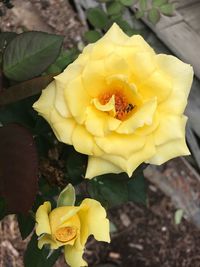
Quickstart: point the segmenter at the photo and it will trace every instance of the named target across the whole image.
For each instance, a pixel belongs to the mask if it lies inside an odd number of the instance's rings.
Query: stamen
[[[127,99],[121,92],[117,91],[115,92],[109,92],[102,95],[99,98],[100,103],[103,105],[107,104],[112,96],[114,95],[115,99],[115,112],[116,110],[115,118],[120,119],[118,120],[123,120],[126,118],[127,114],[133,110],[134,106],[132,103],[128,103]]]
[[[74,239],[75,238],[77,233],[77,229],[74,227],[62,227],[58,229],[57,229],[55,233],[55,236],[58,241],[63,242],[67,242]]]

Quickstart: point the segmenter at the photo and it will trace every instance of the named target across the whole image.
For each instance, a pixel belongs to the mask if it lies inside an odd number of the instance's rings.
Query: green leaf
[[[68,180],[70,182],[74,185],[78,184],[83,181],[83,178],[85,174],[87,161],[87,156],[86,156],[75,151],[74,149],[70,148],[69,154],[67,160],[66,168],[67,172]]]
[[[140,8],[142,11],[146,10],[147,6],[147,0],[139,0],[139,4]]]
[[[135,15],[136,19],[140,19],[140,18],[144,17],[144,13],[145,15],[144,11],[140,11],[140,10],[136,12]]]
[[[101,35],[98,31],[93,30],[85,32],[84,36],[86,40],[88,43],[92,43],[95,42],[101,38]]]
[[[32,231],[35,225],[35,222],[33,216],[29,214],[28,215],[18,214],[17,216],[18,224],[22,239],[24,239],[29,236],[29,235]]]
[[[50,254],[49,252],[51,251],[45,247],[44,247],[40,250],[37,245],[38,242],[36,234],[34,234],[31,239],[27,247],[27,249],[24,255],[24,266],[27,267],[50,267],[54,266],[55,263],[60,255],[60,251],[59,249],[55,250]],[[50,255],[49,257],[47,256]]]
[[[158,10],[159,9],[153,8],[148,12],[148,18],[149,20],[152,24],[156,24],[160,19],[160,14]]]
[[[51,64],[55,61],[59,54],[63,40],[63,37],[61,36],[40,32],[26,32],[21,34],[20,34],[11,41],[7,46],[4,53],[3,58],[3,72],[9,79],[17,81],[22,81],[30,79],[41,74]]]
[[[108,20],[107,14],[102,10],[101,9],[96,7],[97,8],[91,8],[86,11],[86,14],[88,19],[92,26],[96,27],[94,28],[104,29],[107,25],[109,21]]]
[[[183,213],[184,213],[183,209],[178,209],[175,213],[175,214],[174,218],[175,222],[176,225],[180,224],[183,217]]]
[[[117,228],[115,224],[114,223],[110,221],[110,233],[113,233],[117,232]]]
[[[120,27],[124,32],[130,36],[132,36],[134,33],[134,29],[132,29],[132,28],[127,21],[126,21],[121,18],[114,21],[120,26]]]
[[[116,1],[109,3],[107,5],[107,11],[109,15],[113,15],[120,14],[122,12],[123,6],[123,5],[118,2],[114,2]]]
[[[35,96],[28,98],[9,105],[7,105],[1,108],[0,113],[0,122],[4,125],[6,125],[10,123],[18,123],[30,129],[34,128],[35,124],[35,119],[33,118],[33,114],[38,117],[37,113],[33,110],[32,106],[33,104],[37,99]],[[1,98],[0,100],[1,102]]]
[[[137,2],[134,0],[120,0],[121,4],[125,6],[131,6]]]
[[[106,207],[110,207],[122,204],[123,203],[128,201],[128,196],[127,179],[127,175],[125,174],[116,175],[112,174],[107,174],[109,175],[105,175],[99,176],[95,178],[90,181],[88,181],[88,190],[92,198],[93,198],[99,201]]]
[[[173,16],[174,10],[174,5],[170,3],[163,5],[160,7],[160,12],[165,15],[168,16]]]
[[[62,191],[59,196],[57,202],[57,207],[68,206],[74,206],[76,198],[75,190],[73,186],[70,184],[68,184]]]
[[[162,6],[162,5],[167,3],[169,1],[167,0],[153,0],[152,3],[153,8],[154,7],[158,7]]]
[[[0,52],[2,52],[11,40],[15,38],[17,35],[17,33],[13,32],[1,32],[0,35]]]
[[[76,49],[70,49],[72,50],[62,51],[60,55],[53,64],[49,66],[45,73],[49,74],[53,74],[62,72],[65,68],[77,58],[78,54],[78,50]]]
[[[129,200],[134,202],[139,203],[146,205],[147,199],[147,184],[145,178],[143,174],[143,171],[142,171],[132,175],[134,176],[129,180],[128,185],[128,198]]]

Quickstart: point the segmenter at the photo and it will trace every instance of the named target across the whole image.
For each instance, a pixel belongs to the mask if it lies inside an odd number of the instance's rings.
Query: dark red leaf
[[[7,209],[9,213],[26,213],[32,207],[35,197],[37,190],[37,179],[38,169],[37,154],[36,149],[33,138],[30,132],[25,128],[19,125],[15,124],[10,124],[6,126],[0,127],[0,196],[4,197],[6,201]]]

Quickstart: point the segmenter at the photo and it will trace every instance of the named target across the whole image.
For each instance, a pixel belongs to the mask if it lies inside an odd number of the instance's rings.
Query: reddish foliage
[[[37,190],[37,179],[38,169],[37,154],[36,149],[33,138],[31,134],[28,130],[21,126],[16,124],[8,124],[10,125],[0,127],[0,196],[2,196],[6,199],[7,209],[9,213],[27,213],[32,206],[34,201]]]

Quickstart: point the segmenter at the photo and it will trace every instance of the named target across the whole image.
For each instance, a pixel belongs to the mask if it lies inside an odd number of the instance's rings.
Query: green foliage
[[[160,19],[160,14],[158,10],[159,9],[153,8],[148,12],[148,17],[149,21],[153,24],[156,24]]]
[[[76,196],[74,187],[70,184],[68,184],[62,191],[59,196],[57,202],[57,207],[66,206],[74,206],[76,200]]]
[[[146,196],[147,188],[147,184],[144,176],[142,171],[140,171],[131,178],[127,185],[128,187],[128,198],[129,200],[134,202],[139,203],[146,205],[147,201],[147,194]]]
[[[87,156],[84,155],[77,152],[72,148],[70,148],[68,152],[68,156],[66,162],[66,168],[67,180],[74,185],[81,183],[85,174],[87,161]]]
[[[102,9],[98,8],[91,8],[86,11],[87,18],[92,26],[98,29],[103,29],[107,26],[108,22],[108,18],[107,15]]]
[[[0,52],[4,52],[3,51],[10,41],[17,36],[17,33],[13,32],[1,32],[0,35]]]
[[[4,53],[3,58],[3,72],[9,79],[17,81],[22,81],[30,79],[41,74],[49,65],[53,63],[58,56],[60,52],[61,46],[63,41],[63,37],[61,36],[39,32],[26,32],[16,36],[7,46]]]
[[[114,233],[117,232],[117,228],[115,224],[110,221],[110,233]]]
[[[10,123],[18,123],[30,129],[34,128],[35,124],[35,120],[32,113],[34,113],[35,114],[31,107],[34,102],[36,98],[34,97],[32,98],[27,99],[8,105],[7,106],[2,108],[0,112],[0,120],[3,125],[6,125]]]
[[[144,11],[140,10],[138,10],[135,14],[136,19],[140,19],[140,18],[144,17],[145,13]]]
[[[27,247],[27,249],[24,256],[24,266],[27,267],[51,267],[53,266],[60,255],[60,251],[59,249],[55,250],[51,253],[50,252],[46,247],[44,247],[40,250],[37,245],[38,241],[36,234],[33,234],[33,235]]]
[[[174,218],[175,224],[178,225],[181,223],[183,217],[184,211],[183,209],[178,209],[175,213]]]
[[[65,51],[62,51],[59,56],[53,64],[49,66],[47,70],[44,72],[47,74],[54,74],[58,73],[58,74],[62,72],[65,68],[77,58],[78,54],[78,50],[74,48],[73,49]]]
[[[128,201],[132,201],[137,203],[141,203],[146,205],[146,191],[147,187],[146,184],[141,167],[140,167],[138,172],[134,174],[132,178],[128,178],[126,174],[118,174],[120,175],[110,174],[102,175],[95,178],[88,182],[88,190],[92,198],[93,198],[99,201],[106,207],[111,207],[119,205]]]
[[[135,32],[133,28],[132,28],[128,22],[121,18],[117,19],[115,21],[120,27],[127,35],[132,36]]]
[[[122,12],[123,6],[120,2],[114,1],[110,2],[108,2],[107,5],[107,13],[110,15],[119,15],[117,14],[121,15],[120,13]]]
[[[28,237],[31,232],[32,232],[35,225],[35,221],[32,215],[30,213],[25,215],[23,214],[18,214],[17,216],[18,224],[20,232],[22,239],[24,239]]]
[[[160,9],[161,13],[167,16],[172,16],[174,12],[174,5],[170,3],[160,6]]]
[[[169,1],[167,0],[152,0],[152,3],[153,7],[158,7],[162,6],[162,5],[167,3]]]
[[[139,0],[139,6],[142,11],[146,10],[147,6],[147,0]]]
[[[91,30],[86,32],[85,31],[84,37],[88,43],[92,43],[95,42],[100,39],[102,35],[101,34],[101,33],[95,30]]]
[[[137,0],[120,0],[121,4],[125,6],[131,6],[137,2]]]
[[[120,175],[120,179],[118,175],[110,174],[106,174],[108,175],[102,175],[95,178],[88,182],[88,190],[90,194],[91,197],[99,201],[106,207],[110,207],[119,205],[128,201],[127,186],[127,176],[126,174]]]

